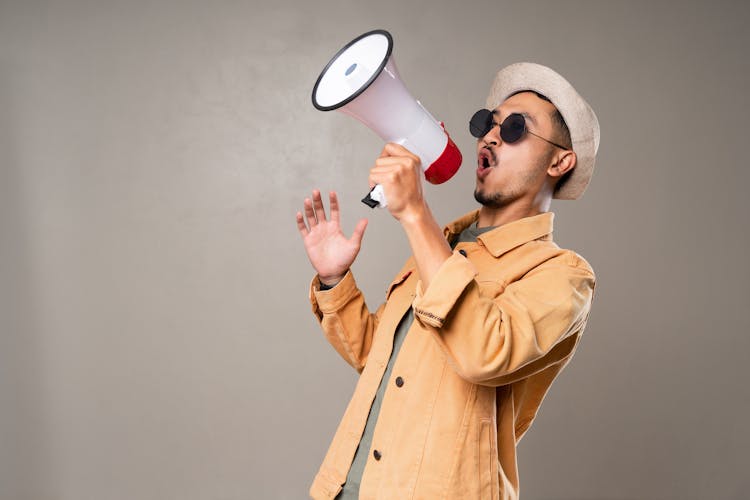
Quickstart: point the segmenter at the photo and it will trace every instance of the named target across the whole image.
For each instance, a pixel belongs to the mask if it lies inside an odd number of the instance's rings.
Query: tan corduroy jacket
[[[409,307],[413,307],[415,319],[400,350],[381,407],[360,488],[360,499],[394,500],[419,499],[437,500],[517,498],[519,489],[515,447],[532,422],[551,383],[573,355],[588,318],[596,280],[591,266],[575,252],[561,249],[552,241],[553,212],[546,212],[506,224],[479,236],[476,243],[458,243],[451,257],[439,268],[428,289],[423,291],[413,258],[408,261],[387,289],[385,303],[371,314],[350,272],[335,288],[321,292],[317,277],[312,280],[310,295],[313,309],[330,344],[361,376],[309,493],[313,499],[334,499],[345,481],[367,419],[368,414],[391,353],[395,329]],[[478,218],[476,211],[447,226],[444,232],[449,242]]]

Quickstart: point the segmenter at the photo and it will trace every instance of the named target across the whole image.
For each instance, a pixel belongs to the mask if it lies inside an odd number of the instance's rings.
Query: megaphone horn
[[[441,124],[408,92],[400,77],[392,56],[393,40],[389,32],[382,30],[373,30],[359,36],[347,44],[328,62],[315,83],[312,94],[312,103],[320,111],[338,110],[355,118],[372,130],[384,141],[401,144],[420,158],[426,179],[433,184],[440,184],[450,179],[461,165],[462,155]],[[362,201],[371,207],[388,205],[381,186],[376,186]]]

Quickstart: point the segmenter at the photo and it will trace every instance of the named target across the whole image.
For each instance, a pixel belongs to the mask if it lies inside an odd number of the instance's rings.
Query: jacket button
[[[467,255],[466,251],[462,249],[460,251],[459,249],[459,253],[463,256],[466,257]]]
[[[373,453],[374,458],[379,461],[380,460],[382,455],[381,454],[378,450],[374,450]]]
[[[404,383],[403,377],[399,376],[395,378],[395,383],[397,387],[402,387]]]

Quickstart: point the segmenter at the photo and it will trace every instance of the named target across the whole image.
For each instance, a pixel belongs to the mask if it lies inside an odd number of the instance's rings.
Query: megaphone
[[[420,158],[426,179],[433,184],[439,184],[448,180],[456,173],[462,162],[461,153],[449,136],[442,123],[438,122],[408,91],[400,78],[392,56],[393,42],[392,36],[386,30],[373,30],[359,36],[347,44],[328,62],[315,83],[312,94],[312,103],[320,111],[338,110],[355,118],[372,130],[384,141],[401,144]],[[374,187],[362,201],[371,207],[388,205],[380,185]]]

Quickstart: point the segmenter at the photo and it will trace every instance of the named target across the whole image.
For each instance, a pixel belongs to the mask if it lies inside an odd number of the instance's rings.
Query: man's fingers
[[[331,220],[337,223],[341,222],[340,221],[340,215],[338,202],[336,193],[332,190],[329,194],[330,212]]]
[[[368,221],[367,219],[360,219],[354,229],[351,240],[355,241],[359,247],[361,244]]]
[[[402,157],[389,157],[377,159],[374,166],[370,169],[370,181],[376,184],[381,183],[379,179],[386,180],[392,182],[402,178],[407,178],[416,174],[419,169],[419,164],[411,159]]]
[[[419,160],[417,156],[409,150],[400,144],[390,142],[386,143],[380,155],[381,158],[393,156],[407,156],[415,160]]]
[[[312,202],[308,197],[304,201],[304,211],[307,221],[307,225],[311,228],[317,225],[317,220],[315,214],[313,210]]]
[[[303,216],[301,212],[297,212],[296,217],[297,226],[299,231],[303,238],[306,237],[309,233],[309,231],[304,221]]]
[[[392,183],[397,182],[400,176],[398,170],[388,169],[383,169],[376,167],[370,171],[368,178],[369,184],[371,188],[377,184]]]
[[[393,156],[394,157],[384,157],[376,159],[373,169],[380,169],[384,171],[391,170],[398,170],[402,168],[414,170],[420,165],[419,160],[409,157],[405,157],[401,156],[397,157]]]
[[[315,211],[315,214],[319,222],[326,220],[325,212],[320,192],[319,190],[313,190],[313,207]]]
[[[372,170],[376,170],[385,171],[394,170],[400,166],[403,162],[403,157],[385,157],[376,159]]]
[[[394,156],[398,155],[403,156],[410,153],[406,148],[401,145],[391,142],[387,142],[384,146],[381,152],[380,157]]]

